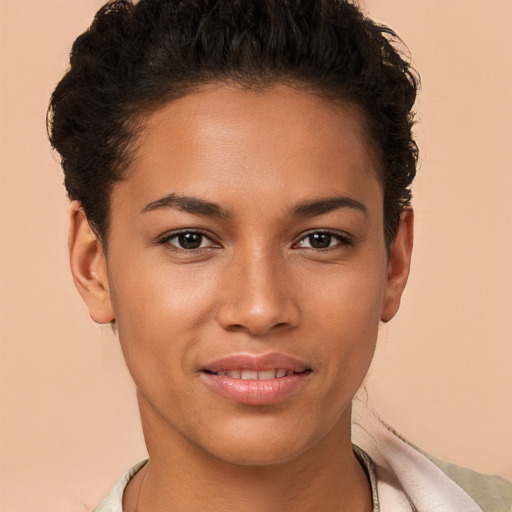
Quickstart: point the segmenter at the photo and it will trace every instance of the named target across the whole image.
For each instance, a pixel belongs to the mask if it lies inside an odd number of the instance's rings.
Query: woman
[[[413,71],[390,42],[395,34],[366,18],[352,5],[343,1],[173,2],[143,0],[138,3],[110,2],[99,12],[91,28],[74,42],[70,69],[51,97],[50,141],[60,153],[72,207],[69,247],[73,277],[94,321],[115,325],[126,361],[135,383],[149,458],[129,471],[98,510],[277,510],[508,510],[508,483],[434,462],[393,434],[373,417],[362,418],[352,434],[352,401],[365,376],[373,355],[380,321],[387,322],[396,314],[409,272],[413,232],[410,186],[415,174],[417,151],[411,132],[417,81]]]

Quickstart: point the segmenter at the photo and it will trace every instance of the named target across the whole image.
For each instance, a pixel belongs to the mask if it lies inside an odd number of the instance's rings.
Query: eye
[[[314,231],[316,232],[311,232],[302,238],[298,243],[298,247],[302,248],[315,249],[319,250],[332,248],[338,246],[354,245],[352,241],[347,235],[343,235],[329,231]]]
[[[162,244],[167,244],[179,249],[189,251],[213,247],[216,245],[207,235],[200,231],[195,231],[189,230],[167,235],[159,241]]]

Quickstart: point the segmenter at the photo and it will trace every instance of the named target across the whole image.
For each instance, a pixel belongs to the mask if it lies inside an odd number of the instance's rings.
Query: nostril
[[[230,324],[232,325],[228,325],[226,328],[227,331],[236,332],[241,331],[245,329],[243,325],[239,324]]]
[[[247,332],[256,336],[260,336],[277,331],[281,332],[287,329],[298,325],[300,316],[298,304],[286,296],[277,294],[276,289],[266,294],[260,293],[252,293],[246,289],[244,293],[227,295],[220,299],[216,316],[219,323],[225,330],[232,332]]]

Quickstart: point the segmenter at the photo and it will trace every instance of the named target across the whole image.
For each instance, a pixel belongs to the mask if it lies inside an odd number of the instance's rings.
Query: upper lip
[[[257,372],[278,369],[283,369],[300,373],[311,369],[306,363],[297,359],[283,354],[276,353],[258,354],[234,354],[214,361],[206,365],[202,370],[214,373],[222,371],[245,370]]]

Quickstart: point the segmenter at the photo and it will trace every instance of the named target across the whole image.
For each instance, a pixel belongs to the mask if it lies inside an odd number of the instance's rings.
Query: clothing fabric
[[[129,469],[118,482],[108,497],[97,507],[92,512],[122,512],[122,500],[124,491],[128,483],[135,474],[142,469],[149,459],[145,459]],[[377,490],[377,479],[374,465],[372,460],[365,452],[355,445],[353,445],[354,452],[360,461],[364,466],[370,482],[372,494],[372,501],[373,505],[372,512],[381,512],[378,499]]]
[[[126,472],[116,484],[107,498],[99,505],[91,512],[122,512],[122,500],[124,491],[128,483],[133,477],[149,460],[145,459],[132,467]]]
[[[486,475],[442,461],[425,453],[408,442],[386,425],[374,414],[363,408],[355,408],[352,435],[354,451],[366,470],[372,488],[373,512],[512,512],[512,483],[496,475]],[[122,499],[124,490],[129,481],[146,463],[147,458],[131,468],[119,481],[110,494],[93,512],[122,512]]]
[[[377,489],[377,478],[375,466],[373,462],[369,456],[362,449],[357,446],[353,444],[353,450],[357,457],[364,467],[368,477],[370,483],[372,498],[372,512],[381,512],[379,504],[378,494]]]
[[[353,442],[364,450],[371,458],[375,468],[380,512],[512,512],[512,483],[497,475],[485,475],[469,469],[445,462],[427,454],[404,439],[367,408],[356,403],[353,409],[352,436]]]

